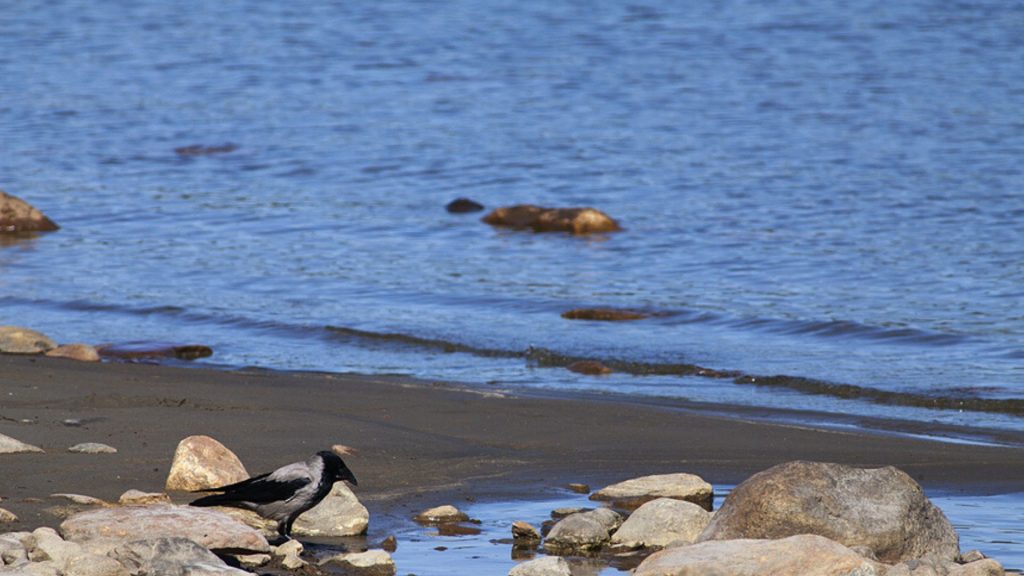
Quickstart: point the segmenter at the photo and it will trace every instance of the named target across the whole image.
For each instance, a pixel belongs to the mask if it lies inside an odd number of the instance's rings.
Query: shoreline
[[[727,417],[633,402],[493,394],[404,378],[315,373],[287,373],[258,370],[227,371],[139,364],[85,363],[40,357],[0,355],[0,432],[45,449],[45,454],[1,455],[0,495],[4,507],[19,515],[21,522],[4,527],[13,530],[60,523],[45,510],[56,503],[48,495],[67,491],[114,501],[127,489],[162,492],[175,447],[182,438],[194,434],[213,435],[236,453],[253,475],[340,443],[359,451],[347,461],[361,482],[356,494],[378,519],[396,518],[446,502],[540,499],[575,481],[595,487],[640,475],[676,472],[696,473],[715,485],[734,485],[755,473],[787,460],[819,460],[869,467],[893,465],[907,472],[930,493],[987,494],[1024,492],[1024,448],[962,444]],[[104,442],[118,449],[116,454],[89,455],[68,453],[66,448],[80,442]],[[81,419],[79,426],[64,425],[64,419]]]

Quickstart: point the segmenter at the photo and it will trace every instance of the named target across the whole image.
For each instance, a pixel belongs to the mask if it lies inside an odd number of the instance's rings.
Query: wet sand
[[[538,498],[573,481],[597,486],[639,475],[684,471],[699,474],[713,484],[733,484],[774,464],[799,458],[867,466],[898,465],[932,492],[975,493],[1024,492],[1024,449],[960,445],[897,437],[821,430],[716,417],[647,405],[589,400],[490,395],[453,386],[405,379],[351,375],[235,371],[120,364],[88,364],[56,359],[0,355],[0,432],[44,449],[46,454],[0,455],[0,505],[20,516],[22,521],[3,529],[23,529],[60,523],[43,509],[55,505],[49,494],[68,491],[113,500],[126,490],[161,491],[178,440],[193,433],[213,436],[237,453],[253,475],[341,443],[359,450],[346,460],[359,479],[358,494],[371,511],[371,532],[374,519],[447,502]],[[67,447],[82,442],[102,442],[118,448],[117,455],[68,454]],[[80,426],[65,425],[67,419],[80,419]]]

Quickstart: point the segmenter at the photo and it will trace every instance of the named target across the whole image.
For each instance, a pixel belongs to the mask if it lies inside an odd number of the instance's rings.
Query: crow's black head
[[[325,472],[334,481],[347,481],[354,485],[359,485],[354,475],[339,456],[330,451],[322,451],[317,453],[323,459]]]

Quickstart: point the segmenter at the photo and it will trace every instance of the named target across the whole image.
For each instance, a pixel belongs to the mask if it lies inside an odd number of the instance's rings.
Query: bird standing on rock
[[[240,482],[217,488],[201,490],[197,492],[221,492],[192,501],[191,506],[226,506],[251,510],[264,517],[278,522],[277,532],[285,539],[289,539],[292,525],[296,518],[323,500],[337,481],[348,481],[353,485],[358,485],[354,475],[339,456],[329,451],[320,451],[306,461],[289,464],[270,472]]]

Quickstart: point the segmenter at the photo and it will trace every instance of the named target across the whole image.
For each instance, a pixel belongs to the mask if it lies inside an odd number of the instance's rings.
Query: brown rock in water
[[[166,491],[191,491],[221,487],[247,479],[249,475],[244,466],[235,454],[215,439],[204,435],[195,435],[184,438],[177,446],[165,486]]]
[[[517,545],[528,544],[539,542],[541,538],[540,532],[532,525],[524,521],[514,521],[511,528],[513,539]]]
[[[433,524],[468,521],[469,516],[452,505],[444,505],[425,510],[413,518],[418,522],[428,524]]]
[[[778,540],[762,540],[744,539],[708,542],[671,548],[655,553],[643,561],[633,574],[637,576],[699,576],[712,575],[745,576],[779,575],[828,576],[874,575],[887,573],[885,567],[863,557],[843,545],[817,535],[800,535]]]
[[[594,510],[572,514],[562,519],[552,528],[544,542],[544,549],[547,553],[560,554],[599,549],[609,540],[610,536],[622,523],[622,517],[611,509],[605,508],[599,508]]]
[[[53,349],[57,346],[54,341],[42,333],[25,328],[14,326],[0,326],[0,353],[15,354],[41,354]]]
[[[617,222],[606,214],[593,208],[549,208],[530,205],[517,205],[497,208],[482,219],[485,223],[496,226],[531,230],[535,232],[566,232],[576,235],[613,232],[621,230]]]
[[[175,153],[181,156],[197,156],[229,153],[238,149],[238,145],[230,143],[215,146],[197,145],[192,145],[175,148]]]
[[[114,358],[125,360],[142,360],[162,358],[172,358],[184,360],[190,360],[212,356],[213,352],[211,348],[205,345],[185,344],[179,344],[151,341],[133,341],[129,342],[100,345],[97,349],[101,357]]]
[[[67,344],[58,346],[46,352],[46,356],[73,360],[85,362],[99,362],[100,356],[96,348],[87,344],[74,343],[76,344]]]
[[[590,309],[575,309],[567,311],[561,314],[561,318],[573,320],[610,321],[628,321],[644,319],[649,317],[647,313],[629,310],[622,310],[599,308],[594,308]]]
[[[588,484],[580,483],[571,483],[566,486],[571,490],[576,493],[583,494],[589,494],[591,490],[590,486]]]
[[[930,555],[951,563],[959,554],[958,537],[945,515],[926,498],[920,486],[905,473],[893,467],[866,469],[837,464],[797,461],[779,465],[754,475],[733,490],[700,537],[699,541],[726,540],[742,538],[777,539],[798,534],[816,534],[849,546],[867,546],[881,562],[893,564]]]
[[[467,213],[476,212],[484,210],[484,206],[477,202],[467,198],[459,198],[449,203],[446,207],[446,210],[450,213]]]
[[[0,233],[15,233],[53,231],[58,230],[59,226],[38,210],[23,200],[0,190]]]
[[[586,360],[584,361],[577,361],[570,364],[566,367],[569,370],[578,373],[588,375],[605,375],[613,373],[613,370],[598,361]]]

